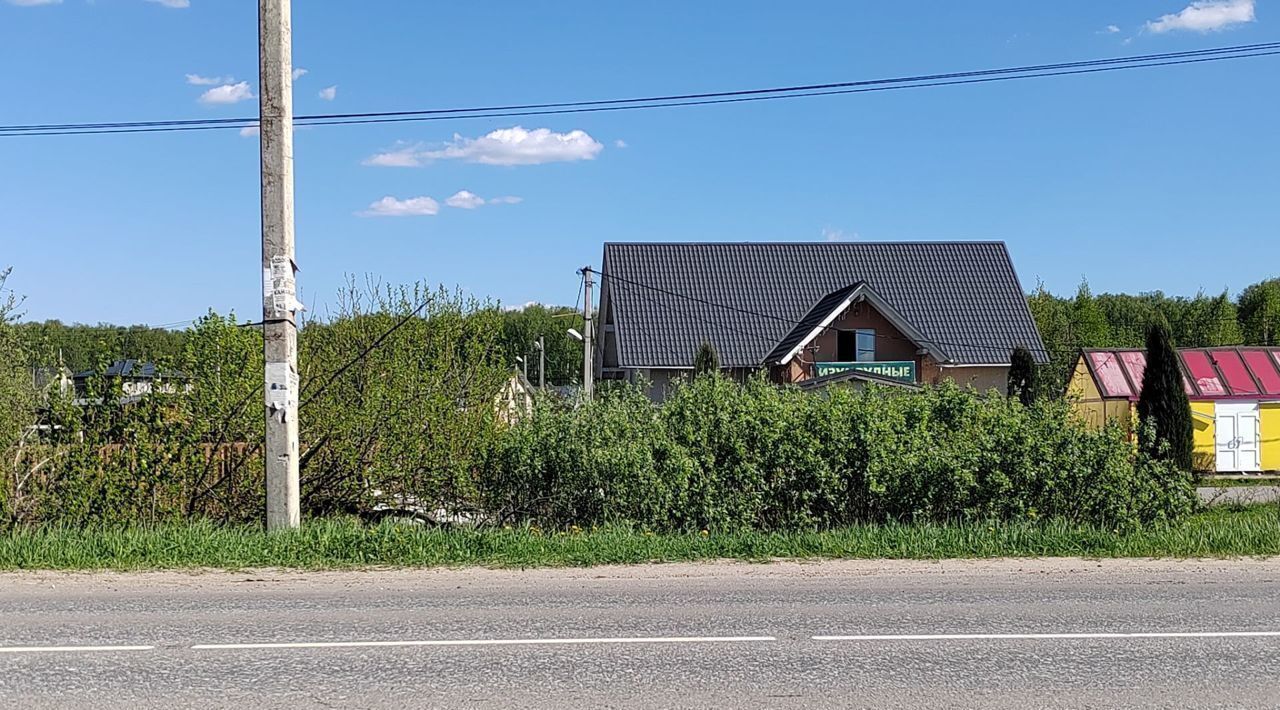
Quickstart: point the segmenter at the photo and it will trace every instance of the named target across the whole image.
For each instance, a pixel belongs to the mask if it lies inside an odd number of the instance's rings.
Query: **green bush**
[[[743,386],[722,377],[703,376],[677,386],[661,406],[652,406],[637,390],[614,390],[592,404],[574,408],[545,403],[494,441],[481,474],[482,495],[505,521],[531,521],[554,527],[629,524],[652,530],[739,529],[783,530],[824,528],[861,522],[1059,519],[1119,527],[1179,517],[1195,508],[1191,477],[1136,451],[1119,429],[1088,430],[1063,402],[1037,402],[1032,406],[947,385],[915,393],[838,390],[820,397],[756,379]]]
[[[677,384],[663,403],[655,406],[637,386],[605,387],[595,401],[538,399],[531,413],[506,426],[496,416],[497,395],[510,371],[500,362],[500,313],[456,294],[419,288],[351,290],[337,316],[300,330],[302,503],[306,515],[369,514],[388,508],[467,513],[489,524],[525,524],[559,528],[617,525],[651,531],[801,531],[880,522],[1067,521],[1118,528],[1179,517],[1195,507],[1191,477],[1135,448],[1118,429],[1088,430],[1062,401],[1021,402],[946,385],[917,392],[835,389],[819,394],[773,385],[761,376],[741,384],[711,372]],[[0,525],[53,524],[118,526],[190,520],[249,523],[263,518],[261,333],[211,313],[185,335],[181,356],[159,364],[170,385],[138,399],[122,400],[120,383],[93,380],[79,402],[56,395],[41,403],[40,427],[31,427],[36,407],[18,368],[0,371],[0,400],[14,402],[0,436],[6,466],[0,479]]]
[[[335,317],[300,329],[300,469],[304,511],[311,516],[340,512],[367,513],[380,507],[454,511],[475,507],[474,464],[495,432],[496,396],[507,374],[498,357],[499,311],[454,293],[417,287],[347,291]],[[141,397],[124,397],[121,382],[92,377],[78,396],[51,396],[40,416],[43,426],[16,460],[0,430],[0,450],[12,464],[0,478],[0,526],[37,523],[121,525],[204,518],[233,523],[261,521],[265,507],[261,445],[263,434],[263,347],[260,331],[211,313],[186,333],[179,357],[156,363],[167,376],[160,387]],[[29,407],[15,420],[28,430],[36,415]],[[20,360],[0,351],[0,366]],[[0,369],[0,400],[4,395],[4,370]]]

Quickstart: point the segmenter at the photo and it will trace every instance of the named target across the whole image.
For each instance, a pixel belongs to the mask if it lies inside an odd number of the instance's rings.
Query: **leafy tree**
[[[1070,309],[1071,323],[1071,335],[1075,348],[1088,347],[1111,347],[1111,331],[1110,324],[1095,298],[1094,298],[1086,281],[1082,281]]]
[[[299,333],[299,359],[301,374],[300,438],[303,448],[300,458],[304,509],[318,513],[368,511],[379,505],[435,510],[466,505],[474,494],[472,468],[495,430],[497,393],[511,375],[511,367],[501,359],[503,312],[491,305],[466,298],[458,292],[416,284],[410,286],[360,289],[350,285],[339,301],[337,315],[325,323],[309,324]],[[342,370],[359,353],[367,353],[348,369]],[[552,351],[548,337],[549,366]]]
[[[1013,350],[1011,356],[1011,366],[1009,372],[1007,393],[1010,398],[1018,399],[1025,406],[1032,406],[1037,393],[1037,367],[1031,352],[1024,346],[1020,345]]]
[[[93,325],[75,324],[67,325],[56,319],[42,322],[30,322],[17,325],[23,339],[31,364],[45,366],[62,365],[74,371],[79,371],[93,368],[104,362],[129,358],[153,362],[176,362],[182,355],[187,332],[141,325],[123,326],[104,324]]]
[[[1280,278],[1273,278],[1249,286],[1239,296],[1239,314],[1245,340],[1248,344],[1270,346],[1280,344]]]
[[[1146,332],[1160,305],[1168,300],[1161,292],[1137,295],[1123,294],[1101,294],[1094,297],[1109,326],[1111,347],[1142,347],[1145,341]],[[1085,344],[1085,347],[1094,347],[1098,345]]]
[[[1064,386],[1078,354],[1078,347],[1072,337],[1071,318],[1067,301],[1051,294],[1041,282],[1028,297],[1028,305],[1049,356],[1049,361],[1044,367],[1045,377],[1041,378],[1046,391],[1059,391]]]
[[[1212,299],[1199,294],[1191,310],[1191,331],[1188,339],[1195,343],[1194,347],[1213,347],[1241,345],[1244,341],[1236,304],[1230,298],[1226,291]]]
[[[1183,384],[1183,378],[1176,353],[1172,344],[1168,327],[1162,320],[1157,320],[1149,330],[1147,339],[1146,364],[1138,407],[1140,427],[1140,446],[1149,456],[1166,460],[1185,471],[1192,470],[1193,426],[1190,406]]]
[[[546,382],[551,385],[564,385],[576,383],[581,376],[583,364],[583,350],[581,342],[570,337],[567,332],[571,327],[581,331],[584,325],[581,313],[572,308],[531,304],[519,309],[500,312],[500,355],[509,368],[517,367],[516,357],[526,358],[530,365],[530,374],[536,382],[537,351],[534,346],[539,337],[543,337],[546,349]]]
[[[718,354],[710,342],[704,341],[699,347],[695,354],[694,361],[694,372],[695,376],[700,376],[704,374],[717,374],[720,370],[720,363]]]
[[[13,447],[17,446],[27,428],[34,423],[35,394],[31,371],[28,367],[24,344],[14,325],[19,301],[11,290],[6,298],[0,298],[0,458],[0,467],[12,461]],[[4,506],[9,475],[0,475],[0,511]],[[10,270],[0,271],[0,290],[1,294]],[[0,469],[6,474],[10,471]]]

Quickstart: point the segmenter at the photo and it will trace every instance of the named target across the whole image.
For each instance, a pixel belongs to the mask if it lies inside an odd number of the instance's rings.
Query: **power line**
[[[580,274],[580,281],[574,303],[573,312],[577,312],[583,293],[585,282],[585,274]]]
[[[799,85],[771,88],[669,95],[635,98],[487,106],[462,108],[378,112],[321,114],[298,116],[294,120],[338,120],[360,118],[378,118],[504,111],[554,109],[707,99],[797,92],[820,91],[864,86],[931,81],[990,75],[1066,69],[1091,66],[1143,62],[1185,57],[1279,49],[1280,42],[1264,43],[1122,57],[1003,68],[818,84]],[[40,124],[0,126],[0,131],[66,130],[76,129],[148,127],[257,123],[258,117],[59,124]]]
[[[1084,74],[1280,55],[1280,41],[1191,51],[972,71],[784,87],[635,98],[409,111],[306,115],[294,117],[297,125],[348,125],[551,115],[708,105],[873,92],[890,90],[974,84],[1021,79]],[[242,118],[20,125],[0,126],[0,137],[161,132],[252,128],[257,125],[257,117]]]
[[[778,321],[795,326],[811,326],[816,328],[818,324],[792,320],[771,314],[762,313],[682,294],[648,284],[594,271],[601,276],[602,282],[606,279],[663,293],[674,297],[749,315]],[[687,315],[703,323],[712,325],[721,330],[741,335],[772,347],[776,347],[778,340],[701,314],[650,298],[649,302]],[[1085,345],[1051,343],[1049,347],[1038,348],[1025,346],[1030,352],[1044,355],[1052,359],[1057,355],[1068,354],[1074,357]],[[969,348],[981,352],[1007,354],[1006,348],[986,344],[951,342],[923,338],[920,342],[942,346]],[[909,338],[876,332],[874,338],[909,343],[916,345],[921,343]],[[1112,326],[1125,325],[1144,328],[1147,324],[1118,321],[1108,323]],[[1208,322],[1234,323],[1238,321],[1225,317]],[[624,291],[629,295],[636,295],[635,289],[628,288]]]
[[[357,355],[331,373],[320,385],[318,389],[311,388],[308,397],[299,404],[299,408],[303,407],[320,396],[330,385],[349,369],[362,360],[381,345],[388,337],[419,315],[432,301],[428,295],[417,307],[407,314],[376,338]]]
[[[746,330],[708,316],[708,315],[681,308],[668,303],[661,303],[662,308],[673,310],[691,317],[705,324],[752,339],[771,348],[777,345],[777,339],[754,331]],[[626,292],[630,295],[636,295],[640,299],[645,300],[643,296],[638,295],[630,287],[643,285],[636,282],[625,281],[616,278],[613,280],[628,287]],[[647,299],[650,303],[659,304],[658,299]],[[605,276],[599,272],[594,272],[602,276],[602,284]]]

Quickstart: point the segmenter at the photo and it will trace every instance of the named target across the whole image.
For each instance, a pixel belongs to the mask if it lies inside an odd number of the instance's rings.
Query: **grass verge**
[[[1196,486],[1201,487],[1220,488],[1266,486],[1280,486],[1280,475],[1249,475],[1247,476],[1208,476],[1196,478]]]
[[[275,567],[301,569],[345,569],[375,566],[418,567],[479,565],[497,567],[574,566],[716,559],[920,559],[1065,556],[1104,557],[1215,557],[1280,555],[1280,508],[1270,505],[1209,510],[1175,523],[1154,525],[1135,531],[1116,531],[1059,522],[971,524],[871,525],[816,532],[767,533],[655,534],[623,528],[547,533],[531,528],[480,531],[432,530],[392,524],[367,527],[352,521],[313,521],[294,533],[268,534],[254,527],[221,527],[206,523],[112,530],[56,528],[21,528],[0,534],[0,570],[114,570]]]

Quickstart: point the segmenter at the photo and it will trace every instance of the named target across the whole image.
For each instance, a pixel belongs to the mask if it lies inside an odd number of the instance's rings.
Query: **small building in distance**
[[[497,396],[495,404],[498,420],[506,424],[511,424],[532,413],[535,402],[537,388],[531,384],[521,371],[516,369],[502,386]]]
[[[1280,348],[1244,347],[1177,349],[1185,390],[1190,401],[1194,428],[1193,467],[1202,472],[1232,473],[1280,470]],[[1147,353],[1139,349],[1086,349],[1081,353],[1067,388],[1074,405],[1090,426],[1098,427],[1116,421],[1133,436]]]
[[[189,390],[189,385],[184,382],[186,376],[176,372],[161,372],[154,363],[142,362],[132,359],[121,359],[111,363],[101,374],[102,379],[113,384],[119,383],[121,395],[120,400],[122,404],[135,403],[145,395],[155,392],[171,394]],[[72,378],[76,404],[89,404],[95,398],[89,398],[90,382],[100,375],[94,370],[90,369],[75,373]]]

